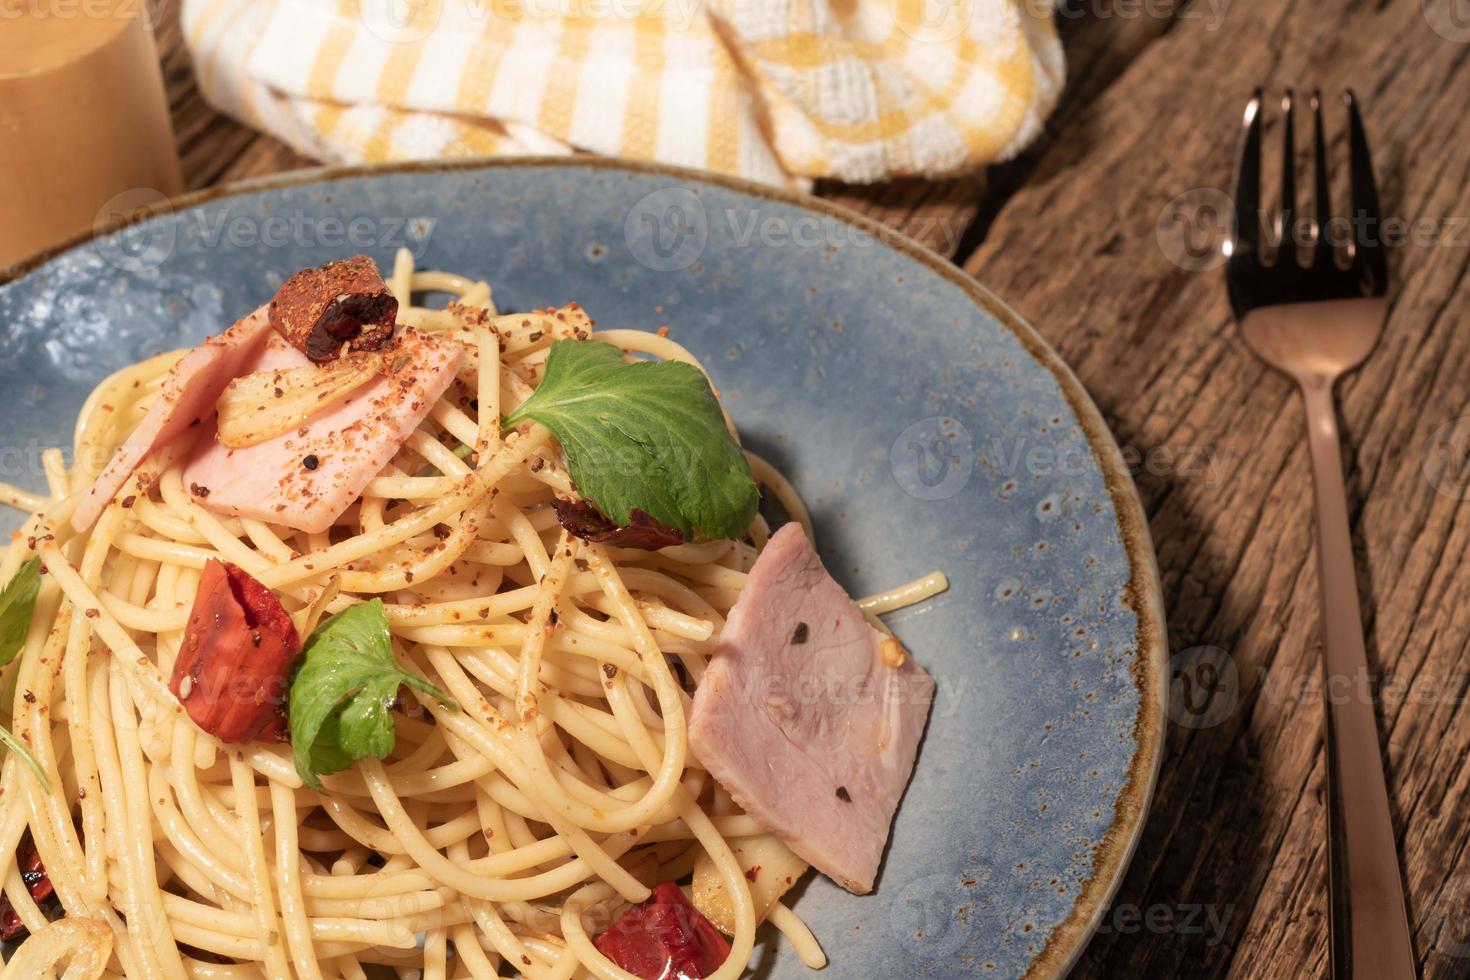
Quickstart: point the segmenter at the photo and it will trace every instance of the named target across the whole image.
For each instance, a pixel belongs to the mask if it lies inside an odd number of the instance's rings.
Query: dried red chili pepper
[[[50,916],[51,912],[48,907],[54,891],[28,830],[17,847],[16,856],[22,879],[33,900]],[[0,893],[0,941],[12,941],[26,935],[28,931],[6,895]]]
[[[651,899],[626,911],[605,931],[597,936],[594,943],[601,952],[621,968],[646,980],[698,980],[716,971],[730,953],[730,947],[723,935],[692,905],[678,886],[670,881],[655,886]]]
[[[210,559],[206,564],[190,615],[183,644],[169,683],[190,716],[202,729],[229,743],[284,736],[283,709],[290,672],[301,650],[301,642],[289,616],[271,590],[233,564]]]
[[[634,508],[631,512],[629,524],[621,527],[605,516],[592,503],[554,498],[553,507],[560,523],[573,535],[589,542],[636,549],[653,550],[684,543],[683,531],[664,524],[640,509]]]
[[[290,277],[279,289],[269,304],[270,324],[280,335],[314,362],[320,363],[333,360],[346,342],[352,351],[380,349],[393,334],[399,303],[381,277],[376,264],[367,255],[358,255],[348,259],[301,270]]]

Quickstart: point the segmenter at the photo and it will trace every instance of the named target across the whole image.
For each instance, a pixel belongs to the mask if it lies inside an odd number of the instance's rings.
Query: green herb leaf
[[[0,725],[0,743],[16,755],[30,768],[45,791],[49,794],[51,790],[49,781],[39,762],[29,749],[6,728]]]
[[[556,435],[566,453],[570,473],[580,493],[617,525],[630,525],[636,508],[693,539],[695,529],[710,538],[738,538],[745,533],[756,511],[759,495],[743,452],[727,430],[720,407],[704,375],[696,367],[676,361],[626,363],[617,347],[598,341],[557,340],[550,349],[543,380],[532,396],[504,419],[507,428],[529,418],[546,425]]]
[[[0,594],[0,667],[9,664],[23,647],[31,623],[40,583],[40,558],[34,557],[22,565]]]
[[[391,712],[400,685],[407,686],[453,709],[454,703],[434,685],[402,669],[394,659],[388,622],[380,598],[353,606],[320,625],[305,642],[301,663],[289,690],[289,721],[295,767],[307,786],[321,790],[320,775],[342,771],[353,762],[366,757],[385,758],[395,745],[395,731]]]

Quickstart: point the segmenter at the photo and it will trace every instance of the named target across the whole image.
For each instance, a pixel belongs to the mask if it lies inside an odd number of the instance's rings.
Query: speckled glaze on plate
[[[364,250],[387,267],[397,246],[410,247],[421,265],[488,279],[503,310],[581,302],[601,326],[666,326],[708,366],[747,443],[782,467],[811,504],[825,562],[854,595],[871,593],[939,567],[953,583],[947,594],[889,620],[938,683],[937,702],[874,895],[854,897],[817,877],[795,899],[842,977],[1056,977],[1065,974],[1091,934],[1123,873],[1145,818],[1162,749],[1165,634],[1147,527],[1116,445],[1076,378],[1011,310],[940,258],[852,213],[812,199],[680,170],[593,160],[537,159],[300,173],[138,209],[129,224],[30,263],[0,289],[0,382],[8,407],[0,479],[42,488],[39,447],[70,444],[71,422],[91,387],[108,373],[152,354],[198,341],[265,300],[292,270]],[[809,974],[765,932],[755,972],[785,979]],[[114,211],[148,203],[145,194],[114,203]]]

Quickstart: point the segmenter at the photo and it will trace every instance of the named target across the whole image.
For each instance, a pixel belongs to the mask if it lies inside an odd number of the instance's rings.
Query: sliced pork
[[[690,717],[689,742],[696,756],[750,817],[785,841],[793,852],[854,894],[872,891],[895,811],[910,776],[933,696],[934,683],[893,638],[871,627],[843,589],[827,572],[798,524],[790,523],[774,534],[757,560],[721,634],[718,647],[696,693]]]
[[[213,417],[218,398],[232,379],[242,372],[243,366],[259,353],[263,341],[271,333],[267,307],[261,307],[229,328],[185,354],[169,372],[154,404],[127,440],[115,452],[72,516],[72,527],[79,533],[90,528],[144,458],[185,431]]]
[[[392,459],[452,382],[465,352],[456,344],[404,327],[384,350],[385,375],[360,387],[292,432],[253,445],[231,449],[216,441],[212,427],[186,464],[183,481],[201,505],[220,513],[258,519],[310,532],[324,532],[355,502],[371,479]],[[272,332],[260,355],[240,373],[291,369],[312,364],[305,356]]]

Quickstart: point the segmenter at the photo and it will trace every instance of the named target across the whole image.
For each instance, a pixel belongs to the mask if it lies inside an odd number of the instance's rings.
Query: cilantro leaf
[[[44,790],[49,794],[51,790],[48,778],[39,762],[31,751],[5,727],[0,726],[0,744],[15,754],[29,767]]]
[[[0,667],[9,664],[23,647],[31,623],[40,583],[40,558],[33,557],[22,565],[0,594]]]
[[[504,419],[507,427],[532,418],[552,429],[566,453],[571,476],[580,493],[618,526],[631,525],[635,508],[692,539],[696,530],[711,538],[738,538],[744,534],[756,512],[758,491],[743,452],[727,430],[720,407],[703,373],[683,362],[625,362],[618,347],[598,341],[558,340],[551,347],[542,382],[533,395]]]
[[[352,606],[318,626],[304,644],[301,666],[293,678],[289,693],[289,720],[295,767],[305,784],[320,791],[320,775],[342,771],[353,762],[366,757],[386,758],[396,742],[391,712],[400,685],[407,686],[454,709],[454,703],[434,685],[400,668],[393,655],[389,627],[380,598]]]

